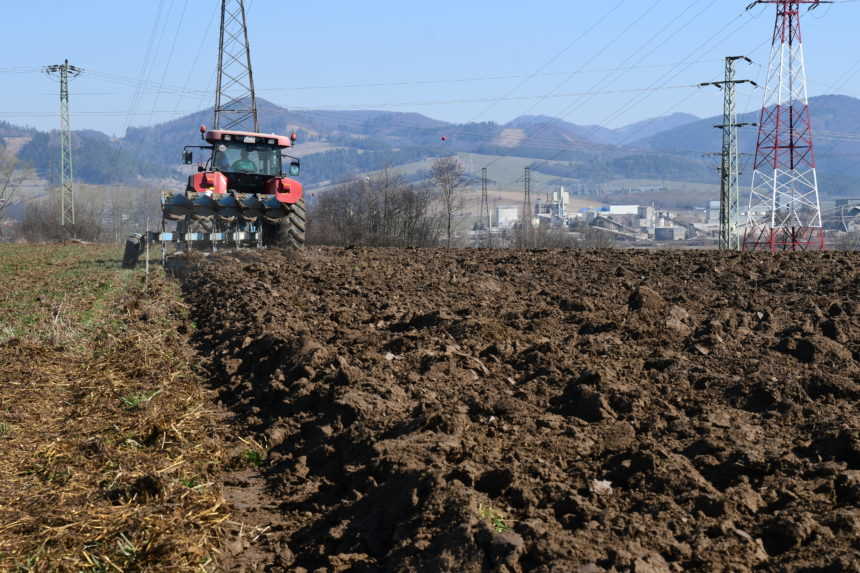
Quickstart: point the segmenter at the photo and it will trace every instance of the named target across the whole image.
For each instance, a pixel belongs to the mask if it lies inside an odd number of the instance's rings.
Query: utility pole
[[[479,220],[479,228],[484,228],[486,235],[486,246],[489,246],[491,233],[491,225],[490,210],[488,196],[488,171],[485,166],[482,170],[482,190]]]
[[[63,64],[46,66],[43,71],[50,76],[59,78],[60,88],[60,205],[59,221],[61,226],[75,225],[75,203],[73,181],[72,143],[70,123],[69,98],[69,80],[82,74],[84,69],[70,65],[67,58]]]
[[[222,0],[217,75],[216,97],[214,109],[214,129],[236,130],[258,132],[259,128],[252,68],[245,13],[244,0]]]
[[[530,178],[530,168],[525,166],[523,179],[524,185],[523,220],[523,240],[525,248],[530,248],[532,245],[532,236],[533,232],[532,223],[531,183]]]
[[[721,187],[720,202],[720,225],[719,246],[720,250],[741,250],[741,240],[739,230],[740,180],[738,132],[739,127],[755,125],[754,123],[737,122],[736,99],[736,88],[738,84],[748,83],[757,87],[753,80],[735,80],[735,64],[739,59],[751,64],[752,60],[745,56],[725,57],[725,77],[723,81],[702,83],[700,86],[712,85],[724,91],[724,105],[723,124],[715,126],[723,132],[720,170]]]
[[[801,5],[807,5],[813,10],[826,1],[821,0],[758,0],[749,4],[748,9],[761,4],[775,4],[776,18],[772,40],[772,47],[760,118],[746,230],[743,241],[743,250],[766,250],[772,252],[787,250],[822,250],[825,244],[808,98],[801,25]]]

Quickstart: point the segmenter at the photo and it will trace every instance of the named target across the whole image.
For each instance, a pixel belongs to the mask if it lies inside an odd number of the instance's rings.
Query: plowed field
[[[833,254],[770,257],[693,253],[364,250],[310,250],[295,259],[276,253],[224,256],[206,261],[185,281],[185,291],[221,400],[257,432],[267,451],[261,466],[266,495],[274,503],[258,541],[271,570],[471,572],[860,571],[860,277],[857,256]],[[232,551],[240,567],[243,548]]]

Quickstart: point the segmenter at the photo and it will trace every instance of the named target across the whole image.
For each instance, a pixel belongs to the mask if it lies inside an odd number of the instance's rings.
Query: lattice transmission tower
[[[523,191],[524,195],[523,199],[522,218],[522,247],[527,248],[532,248],[534,236],[533,221],[533,208],[531,196],[531,169],[525,166],[523,177]]]
[[[60,86],[60,196],[59,205],[60,209],[59,220],[61,226],[75,225],[75,201],[73,181],[72,134],[70,124],[69,95],[69,80],[83,73],[83,69],[69,64],[68,60],[64,60],[64,64],[47,66],[42,70],[50,76],[58,78]]]
[[[760,117],[752,183],[743,246],[743,250],[819,250],[824,248],[824,237],[807,89],[801,22],[802,4],[815,9],[823,0],[758,0],[749,5],[748,9],[760,4],[775,4],[776,15],[768,73]]]
[[[735,80],[735,63],[740,60],[753,63],[747,56],[733,56],[725,58],[725,77],[723,81],[702,83],[701,86],[712,85],[724,91],[724,103],[723,124],[715,126],[723,132],[720,166],[719,170],[721,183],[720,208],[720,225],[719,248],[723,250],[741,250],[741,236],[739,232],[740,218],[740,161],[738,128],[756,124],[737,121],[736,98],[736,85],[746,83],[757,85],[753,80]]]
[[[482,188],[481,197],[481,201],[478,227],[486,231],[487,239],[489,238],[491,227],[491,219],[488,192],[488,168],[482,168],[481,183]]]
[[[214,129],[238,130],[258,132],[258,118],[245,11],[244,0],[221,0],[221,19],[217,74],[216,97],[214,111]]]

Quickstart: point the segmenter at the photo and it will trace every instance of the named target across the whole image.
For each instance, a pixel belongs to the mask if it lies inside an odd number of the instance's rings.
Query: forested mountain
[[[169,165],[155,161],[150,158],[136,156],[131,148],[120,141],[113,140],[103,133],[95,131],[78,131],[73,133],[72,142],[75,179],[85,183],[102,184],[134,181],[143,178],[170,177],[176,173]],[[55,131],[50,133],[38,132],[30,136],[30,140],[22,146],[18,154],[19,159],[34,167],[41,177],[52,183],[58,183],[60,154],[59,145],[59,133]]]
[[[33,135],[36,131],[35,129],[26,127],[19,127],[5,121],[0,121],[0,138],[17,137],[25,137]]]
[[[533,158],[535,170],[565,179],[588,182],[603,182],[618,179],[655,179],[696,182],[714,182],[713,162],[704,158],[703,153],[720,151],[721,133],[713,127],[721,118],[699,119],[692,115],[677,113],[616,129],[575,124],[547,116],[523,116],[503,125],[490,122],[463,124],[446,123],[419,114],[378,111],[323,111],[289,110],[262,99],[258,101],[262,131],[284,133],[297,132],[300,142],[293,152],[303,158],[303,180],[309,187],[345,180],[363,173],[456,153],[473,153],[502,157]],[[82,182],[97,183],[125,182],[143,178],[179,177],[181,148],[200,143],[198,126],[211,123],[212,111],[208,109],[155,126],[129,129],[123,138],[115,139],[91,130],[74,133],[76,175]],[[811,101],[822,187],[827,194],[851,194],[860,178],[855,166],[860,149],[860,100],[844,96],[821,96]],[[58,136],[0,122],[0,137],[30,137],[18,155],[33,166],[46,178],[55,181],[58,170]],[[744,130],[741,145],[747,153],[754,151],[755,129]],[[757,112],[741,116],[742,121],[758,121]]]
[[[816,158],[822,193],[826,195],[860,195],[860,170],[857,166],[860,159],[860,100],[846,96],[829,95],[812,98],[810,104]],[[722,133],[712,126],[722,123],[722,117],[713,117],[684,125],[632,142],[629,147],[691,157],[710,151],[720,150]],[[755,151],[757,132],[755,126],[741,129],[740,145],[742,153],[750,154],[744,161],[749,164]],[[739,122],[757,123],[760,119],[758,112],[739,115]]]

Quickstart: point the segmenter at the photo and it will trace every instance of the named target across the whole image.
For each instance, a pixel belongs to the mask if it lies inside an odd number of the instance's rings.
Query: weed
[[[153,392],[147,393],[145,392],[127,395],[120,398],[121,401],[127,409],[131,410],[140,409],[150,402],[155,397],[163,391],[161,389]]]
[[[72,476],[72,472],[66,463],[64,463],[63,458],[55,457],[48,454],[37,454],[36,461],[23,473],[37,476],[45,483],[59,486],[63,486],[69,481]]]
[[[14,570],[15,573],[35,573],[41,569],[37,567],[39,564],[40,558],[38,553],[28,556],[23,562],[17,564]]]
[[[119,539],[117,541],[117,546],[119,554],[128,562],[133,561],[137,558],[138,549],[134,544],[124,533],[120,533]]]
[[[44,482],[61,486],[67,484],[71,476],[71,472],[68,467],[62,466],[54,468],[45,467],[39,469],[35,472],[37,476],[41,478]]]
[[[244,453],[243,458],[246,463],[253,466],[258,467],[263,464],[263,458],[262,454],[258,451],[254,450],[249,450]]]
[[[0,438],[9,434],[11,430],[10,426],[6,423],[4,422],[0,422]]]
[[[143,445],[139,443],[139,442],[132,438],[127,438],[120,442],[124,445],[126,445],[135,449],[142,449]]]
[[[193,478],[183,478],[179,480],[184,486],[190,489],[194,489],[195,488],[199,485],[196,479],[196,478],[191,477]]]
[[[62,302],[58,304],[53,305],[50,312],[50,319],[48,331],[49,332],[48,341],[53,346],[59,345],[70,335],[68,322],[64,314],[68,314],[67,297],[64,293]]]
[[[84,551],[84,555],[87,560],[87,563],[82,570],[87,572],[85,573],[108,573],[116,570],[110,567],[107,563],[103,562],[101,558],[93,556]]]
[[[106,563],[102,563],[100,560],[96,559],[93,564],[87,568],[87,573],[109,573],[116,570],[109,567]]]
[[[13,339],[17,338],[16,331],[12,327],[6,326],[2,326],[0,329],[0,344],[3,344]]]
[[[504,533],[511,530],[511,526],[506,523],[506,517],[504,513],[492,507],[481,504],[478,509],[478,516],[482,519],[488,522],[497,533]]]

